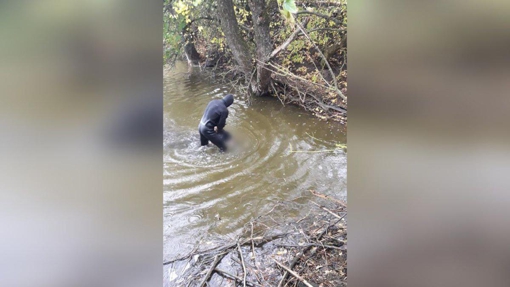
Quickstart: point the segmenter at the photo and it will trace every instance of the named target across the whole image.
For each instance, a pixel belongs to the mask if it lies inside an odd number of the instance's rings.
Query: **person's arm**
[[[225,126],[226,124],[226,120],[228,116],[228,110],[226,109],[220,113],[220,119],[217,126],[217,132],[221,132]]]

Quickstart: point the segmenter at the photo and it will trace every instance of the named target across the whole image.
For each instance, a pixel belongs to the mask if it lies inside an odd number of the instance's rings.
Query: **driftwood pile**
[[[254,219],[247,224],[240,236],[211,248],[203,249],[198,246],[189,254],[164,262],[172,273],[171,282],[166,282],[168,286],[274,286],[282,287],[295,286],[302,287],[306,286],[311,287],[346,286],[347,270],[346,266],[347,246],[346,214],[346,206],[342,201],[310,190],[316,200],[306,200],[301,208],[307,208],[308,212],[304,217],[283,222],[276,222],[271,215],[278,210],[285,210],[291,202],[281,202],[276,205],[267,213]]]

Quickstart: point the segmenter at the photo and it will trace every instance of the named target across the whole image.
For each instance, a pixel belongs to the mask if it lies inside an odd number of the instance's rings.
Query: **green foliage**
[[[293,14],[297,13],[298,9],[295,3],[295,0],[278,0],[278,3],[280,7],[281,7],[280,12],[282,16],[288,23],[292,23],[293,24],[295,20]]]
[[[287,10],[281,9],[280,12],[283,18],[289,22],[292,23],[294,22],[294,18],[291,13]]]
[[[300,54],[294,54],[291,59],[293,61],[291,62],[297,63],[301,63],[299,64],[303,63],[304,59],[304,56]]]
[[[244,6],[240,5],[234,5],[234,10],[239,23],[244,24],[248,22],[251,17],[251,16],[250,12],[245,9]]]
[[[270,11],[270,21],[269,25],[271,38],[275,48],[281,45],[296,30],[296,21],[302,22],[306,18],[310,19],[305,27],[310,40],[301,34],[297,34],[293,41],[272,60],[292,73],[300,74],[304,78],[312,82],[324,84],[324,79],[316,70],[324,68],[321,57],[313,43],[324,53],[334,45],[338,45],[344,36],[347,25],[346,0],[329,0],[342,5],[312,5],[314,0],[300,1],[299,8],[296,4],[296,0],[277,0],[280,15],[275,15]],[[172,62],[182,56],[184,44],[189,41],[193,42],[201,56],[208,57],[218,52],[223,53],[224,60],[228,62],[231,58],[224,35],[219,27],[219,22],[215,18],[217,1],[191,0],[164,0],[164,25],[163,33],[165,62]],[[233,0],[234,10],[238,23],[242,26],[240,30],[243,37],[251,49],[255,49],[253,24],[252,17],[247,0]],[[334,51],[332,61],[329,62],[334,69],[339,67],[342,63],[341,56]],[[336,18],[335,22],[328,18],[310,14],[296,14],[303,9]],[[342,71],[340,78],[346,78]],[[339,82],[339,86],[344,87],[344,83]],[[342,55],[346,55],[345,50],[342,50]],[[229,62],[235,65],[235,61]]]
[[[285,10],[291,13],[297,13],[298,11],[294,0],[284,0],[282,7],[283,7],[283,10]]]
[[[316,70],[325,68],[320,65],[322,58],[314,46],[314,44],[324,53],[329,48],[334,45],[338,45],[344,34],[343,30],[347,26],[326,18],[308,14],[303,14],[303,16],[299,16],[300,23],[305,17],[309,19],[305,28],[311,41],[301,34],[298,35],[284,51],[277,56],[280,64],[291,72],[296,73],[313,82],[324,84],[322,76]],[[272,40],[278,45],[286,41],[291,34],[296,30],[295,25],[290,25],[288,17],[297,16],[284,8],[285,0],[278,1],[284,21],[276,21],[269,26],[275,29],[275,38]],[[322,15],[328,15],[345,23],[346,19],[346,6],[318,6],[308,7],[312,0],[302,2],[306,9]],[[340,63],[334,61],[329,63],[334,67]]]
[[[211,21],[205,19],[211,19],[213,1],[193,0],[164,0],[163,43],[165,52],[163,56],[165,63],[171,63],[176,59],[181,56],[185,42],[192,40],[195,42],[199,41],[202,35],[209,37],[213,34],[212,31],[218,30],[214,28],[210,29],[208,25],[204,25],[199,21],[193,22],[197,19],[202,19],[201,21]]]

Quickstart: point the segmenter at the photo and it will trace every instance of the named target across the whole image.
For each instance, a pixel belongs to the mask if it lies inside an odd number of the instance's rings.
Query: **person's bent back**
[[[201,144],[202,146],[207,145],[209,141],[219,147],[221,151],[226,151],[226,147],[225,142],[230,137],[228,133],[224,129],[226,122],[229,113],[227,108],[232,104],[234,99],[233,95],[229,94],[222,99],[212,100],[207,106],[205,110],[202,118],[199,125],[199,129]]]

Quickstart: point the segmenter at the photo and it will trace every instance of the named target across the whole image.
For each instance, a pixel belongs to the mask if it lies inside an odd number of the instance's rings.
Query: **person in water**
[[[205,110],[199,125],[199,130],[201,145],[202,146],[208,145],[209,141],[219,147],[220,151],[224,152],[227,150],[226,143],[230,138],[230,134],[226,131],[224,129],[229,112],[227,108],[233,103],[235,97],[231,94],[227,94],[223,99],[217,99],[210,101]]]

